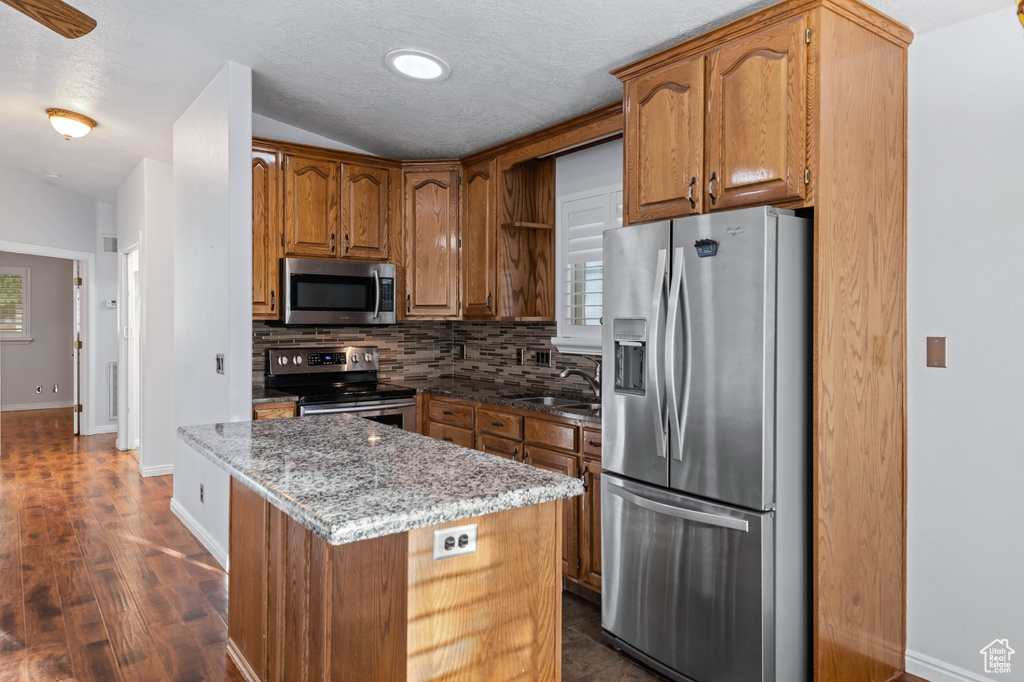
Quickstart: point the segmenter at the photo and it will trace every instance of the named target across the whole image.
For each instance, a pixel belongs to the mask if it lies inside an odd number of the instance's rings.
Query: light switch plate
[[[477,523],[461,526],[442,529],[434,531],[433,552],[433,560],[438,560],[477,552],[477,536],[478,528]]]
[[[946,337],[927,337],[927,346],[926,363],[928,367],[935,367],[946,368]]]
[[[225,363],[224,365],[225,358],[224,354],[217,353],[216,356],[216,374],[225,374]]]

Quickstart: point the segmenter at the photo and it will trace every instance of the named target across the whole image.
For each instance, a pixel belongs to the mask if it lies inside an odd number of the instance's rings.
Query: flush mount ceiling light
[[[409,79],[426,82],[436,82],[445,80],[450,74],[450,68],[443,60],[432,54],[423,51],[411,49],[397,49],[388,53],[385,57],[386,64],[392,71]]]
[[[67,110],[56,108],[47,108],[46,112],[53,127],[68,140],[74,137],[81,137],[87,134],[98,125],[96,121],[86,116]]]

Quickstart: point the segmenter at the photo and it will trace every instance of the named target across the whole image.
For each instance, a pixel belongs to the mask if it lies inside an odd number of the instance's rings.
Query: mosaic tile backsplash
[[[577,377],[562,379],[556,375],[565,368],[574,367],[592,374],[596,365],[584,357],[558,353],[549,341],[556,332],[556,323],[538,322],[525,323],[442,321],[407,321],[384,327],[283,328],[253,321],[253,387],[261,389],[265,384],[266,349],[279,346],[300,346],[323,347],[342,345],[376,345],[379,349],[382,379],[394,382],[450,376],[477,381],[495,382],[516,389],[583,392],[588,390],[586,383]],[[536,364],[534,358],[538,351],[551,353],[551,366]],[[526,348],[527,363],[523,366],[517,365],[517,351]],[[466,358],[462,357],[462,346],[466,349]]]

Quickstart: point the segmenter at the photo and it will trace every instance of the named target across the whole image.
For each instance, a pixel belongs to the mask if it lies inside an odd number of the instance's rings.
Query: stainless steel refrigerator
[[[810,677],[810,425],[811,223],[785,210],[761,207],[611,229],[604,233],[603,355],[604,359],[602,527],[602,623],[608,640],[674,679],[702,682],[800,682]]]

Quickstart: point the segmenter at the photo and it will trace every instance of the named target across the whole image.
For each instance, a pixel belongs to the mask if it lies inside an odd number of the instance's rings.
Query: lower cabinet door
[[[580,582],[597,591],[601,592],[601,496],[602,472],[600,456],[596,458],[584,455],[583,462],[584,468],[582,475],[586,489],[582,497],[580,526],[581,534],[580,550],[581,560]]]
[[[579,498],[570,498],[565,500],[563,525],[564,529],[563,540],[563,575],[574,580],[579,580],[580,562],[577,520],[578,516]],[[525,445],[523,461],[533,466],[572,477],[578,477],[578,456],[552,451],[532,445]]]
[[[433,438],[470,448],[474,446],[473,432],[469,430],[435,422],[428,422],[428,435]]]
[[[477,449],[508,459],[515,461],[520,461],[522,446],[520,442],[484,433],[477,433]]]

